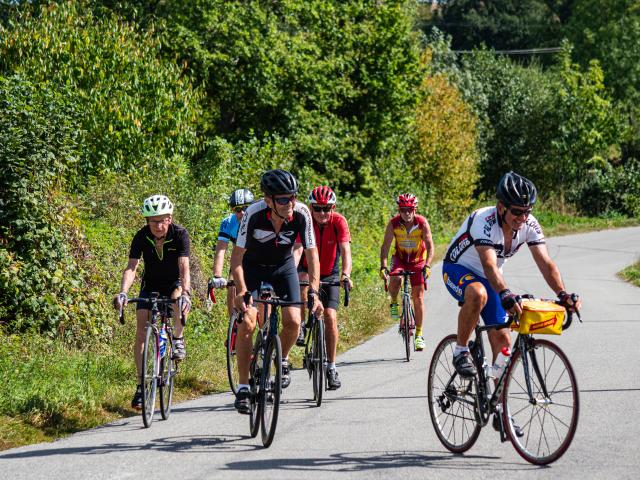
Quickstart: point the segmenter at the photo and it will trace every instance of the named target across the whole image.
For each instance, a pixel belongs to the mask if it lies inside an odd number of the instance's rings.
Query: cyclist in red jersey
[[[390,312],[392,318],[398,320],[398,306],[397,299],[401,284],[401,277],[393,275],[389,278],[389,274],[405,270],[415,271],[422,274],[411,275],[412,297],[415,311],[416,329],[414,342],[416,351],[424,350],[424,340],[422,330],[424,314],[424,293],[426,286],[426,280],[430,274],[430,267],[434,254],[434,246],[428,221],[424,216],[416,214],[418,201],[416,196],[410,193],[400,194],[396,201],[398,206],[399,214],[392,218],[387,225],[380,256],[381,266],[380,265],[381,278],[389,280],[389,291],[391,298]],[[391,273],[386,264],[391,243],[395,239],[395,250],[392,258]]]
[[[340,277],[340,282],[347,280],[350,289],[353,285],[350,277],[352,266],[350,243],[351,239],[348,224],[344,216],[335,211],[336,205],[336,195],[329,186],[320,186],[313,189],[308,198],[312,213],[313,225],[320,261],[320,280],[327,282],[336,282]],[[337,309],[339,301],[339,286],[321,286],[320,288],[324,311],[325,334],[327,350],[327,379],[330,391],[340,388],[341,384],[335,365],[335,360],[339,335],[337,324]],[[304,257],[299,266],[300,280],[307,281],[308,277],[306,260]],[[305,328],[302,324],[297,344],[304,345]],[[306,298],[305,287],[302,294],[302,298]]]

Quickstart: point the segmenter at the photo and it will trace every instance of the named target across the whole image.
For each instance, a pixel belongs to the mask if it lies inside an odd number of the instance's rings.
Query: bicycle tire
[[[142,365],[142,387],[143,391],[142,414],[144,426],[147,428],[151,427],[154,415],[157,384],[157,377],[159,370],[159,351],[158,353],[159,337],[157,331],[152,325],[147,326],[143,352]]]
[[[176,372],[175,360],[173,358],[173,347],[171,341],[167,340],[164,356],[161,358],[160,365],[160,369],[161,375],[159,380],[160,400],[160,410],[162,418],[166,421],[169,417],[171,412],[172,399],[174,387],[174,379]]]
[[[506,378],[502,402],[503,420],[509,439],[520,456],[532,464],[547,465],[559,459],[569,447],[576,432],[579,415],[579,393],[576,377],[568,357],[559,347],[550,341],[534,339],[534,350],[514,352]],[[524,362],[522,360],[523,353],[528,356],[532,391],[535,401],[531,401],[526,386]],[[534,366],[535,361],[538,366],[537,372]],[[544,389],[549,396],[545,396]]]
[[[402,335],[404,340],[405,346],[406,361],[409,362],[411,355],[411,331],[410,327],[411,321],[411,308],[410,303],[406,296],[403,299],[403,304],[402,319],[403,317]]]
[[[445,448],[454,453],[462,453],[470,449],[478,438],[482,426],[477,420],[475,383],[474,379],[463,379],[455,371],[453,364],[453,350],[457,340],[457,336],[452,334],[441,340],[435,350],[429,367],[428,380],[428,403],[430,416],[436,435]]]
[[[227,331],[227,336],[225,344],[226,354],[226,363],[229,385],[234,395],[237,394],[237,388],[239,381],[239,376],[237,366],[237,359],[235,347],[237,336],[237,315],[234,311],[229,320],[229,325]]]
[[[260,386],[260,375],[262,360],[262,349],[260,343],[256,343],[254,346],[252,360],[250,366],[250,375],[249,382],[251,395],[250,396],[250,410],[249,414],[250,432],[251,438],[255,438],[259,432],[260,424],[260,403],[259,398],[262,393]],[[262,337],[258,336],[255,342],[260,342],[257,339]]]
[[[276,334],[268,342],[266,353],[266,361],[263,365],[261,384],[264,388],[259,397],[260,401],[260,411],[262,442],[265,447],[269,447],[273,440],[276,429],[279,411],[281,390],[282,390],[282,352],[280,339]]]
[[[318,407],[322,405],[323,394],[325,385],[324,374],[324,366],[325,362],[323,345],[324,337],[324,322],[320,319],[316,319],[314,329],[312,353],[313,369],[313,381],[314,399]]]

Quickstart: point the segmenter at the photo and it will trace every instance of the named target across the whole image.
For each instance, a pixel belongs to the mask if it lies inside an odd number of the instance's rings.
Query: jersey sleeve
[[[183,229],[178,239],[177,246],[178,257],[190,257],[190,238],[188,233],[186,229]]]
[[[338,243],[350,242],[351,240],[348,224],[345,218],[340,214],[336,223],[336,234],[337,238],[336,239]]]
[[[308,208],[303,203],[296,203],[295,209],[299,214],[300,229],[299,233],[302,244],[305,250],[316,247],[316,243],[311,214]]]
[[[480,215],[472,213],[473,217],[469,219],[471,223],[469,228],[469,232],[473,241],[473,246],[488,246],[493,247],[493,242],[491,238],[491,225]]]
[[[136,259],[141,259],[142,255],[142,250],[144,238],[143,230],[139,230],[135,235],[131,243],[129,255],[129,258]]]
[[[542,244],[546,244],[544,234],[540,225],[534,216],[530,216],[527,220],[526,225],[527,226],[526,239],[525,240],[528,246],[533,246]]]
[[[227,243],[231,240],[230,227],[230,220],[228,216],[221,221],[218,234],[217,240]]]
[[[247,234],[249,227],[249,222],[253,215],[255,210],[253,210],[254,204],[246,211],[242,218],[238,231],[236,242],[236,246],[246,249],[247,241]]]

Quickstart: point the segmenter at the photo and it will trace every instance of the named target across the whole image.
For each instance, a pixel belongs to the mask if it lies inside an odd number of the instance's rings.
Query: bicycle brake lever
[[[580,297],[576,294],[574,293],[572,294],[571,295],[571,299],[574,304],[574,306],[577,302],[579,298]],[[579,311],[576,307],[574,310],[578,318],[581,323],[583,322]]]

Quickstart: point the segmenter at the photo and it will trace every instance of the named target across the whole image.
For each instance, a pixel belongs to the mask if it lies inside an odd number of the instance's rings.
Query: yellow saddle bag
[[[550,301],[540,300],[535,299],[533,300],[522,300],[522,306],[523,312],[517,323],[515,322],[511,325],[511,329],[522,334],[547,334],[560,335],[562,332],[562,325],[565,319],[566,311],[562,306]]]

